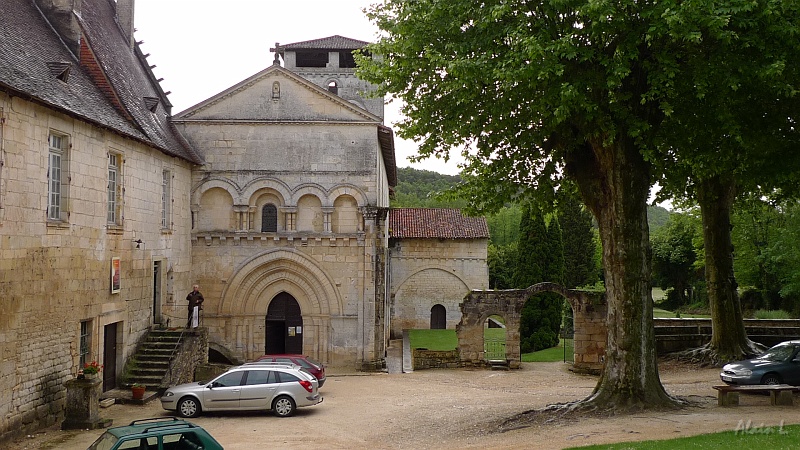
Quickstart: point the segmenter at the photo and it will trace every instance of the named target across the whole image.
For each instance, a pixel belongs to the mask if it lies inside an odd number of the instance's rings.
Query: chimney
[[[130,48],[134,48],[134,8],[135,0],[116,0],[116,9],[117,21],[129,43]]]
[[[62,39],[77,58],[79,54],[81,31],[76,17],[81,15],[81,4],[82,0],[35,0],[36,4],[53,27],[59,34]]]

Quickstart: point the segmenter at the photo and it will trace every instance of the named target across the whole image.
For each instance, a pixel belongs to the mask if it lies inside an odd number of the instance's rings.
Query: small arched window
[[[446,310],[444,306],[440,304],[436,304],[431,308],[430,329],[446,329]]]
[[[262,210],[262,217],[261,232],[277,232],[277,207],[273,204],[265,204]]]
[[[336,81],[332,80],[330,82],[329,80],[327,87],[328,91],[334,94],[338,95],[338,85]]]

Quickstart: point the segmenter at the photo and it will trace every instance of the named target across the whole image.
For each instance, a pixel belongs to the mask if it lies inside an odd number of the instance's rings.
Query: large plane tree
[[[760,8],[764,2],[651,0],[386,0],[366,12],[384,33],[368,50],[378,58],[359,58],[359,74],[405,102],[399,136],[418,140],[420,156],[446,156],[456,148],[467,156],[465,193],[476,207],[493,208],[523,191],[550,196],[563,177],[571,178],[599,226],[608,306],[608,337],[604,369],[593,394],[572,407],[628,410],[673,407],[680,401],[666,393],[659,380],[655,353],[650,286],[650,254],[646,206],[650,189],[662,156],[655,140],[664,119],[675,113],[676,79],[691,80],[697,68],[684,64],[687,55],[705,45],[706,39],[729,39],[727,24],[750,13],[730,6]],[[723,65],[711,69],[726,73],[737,69]],[[758,34],[759,26],[747,31]]]

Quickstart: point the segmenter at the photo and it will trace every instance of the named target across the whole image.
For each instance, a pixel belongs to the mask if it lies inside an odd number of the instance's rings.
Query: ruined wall
[[[108,365],[103,359],[103,331],[105,325],[117,323],[117,370],[121,373],[124,361],[153,320],[153,263],[158,260],[162,266],[161,289],[163,303],[167,305],[173,289],[188,290],[190,264],[189,241],[190,221],[188,198],[190,165],[138,143],[19,98],[0,94],[0,111],[4,119],[2,138],[4,151],[0,187],[0,440],[58,422],[63,411],[66,391],[64,383],[78,372],[81,321],[89,325],[89,359]],[[48,134],[56,131],[67,138],[63,221],[47,220],[48,166]],[[107,224],[108,152],[121,155],[121,215],[118,224]],[[162,170],[171,171],[173,203],[170,228],[162,230],[160,218]],[[120,257],[121,291],[112,295],[110,291],[111,257]],[[138,250],[132,240],[141,239],[144,243]]]
[[[491,291],[473,291],[466,297],[461,305],[462,318],[456,328],[461,358],[463,365],[482,366],[486,364],[484,344],[484,323],[489,316],[498,315],[504,319],[506,327],[506,358],[510,368],[518,368],[520,363],[520,343],[519,328],[521,311],[528,298],[533,294],[546,291],[558,293],[566,298],[573,309],[574,331],[574,361],[573,370],[581,372],[598,373],[602,368],[607,339],[607,328],[605,324],[607,305],[601,293],[570,290],[553,283],[540,283],[526,289]]]

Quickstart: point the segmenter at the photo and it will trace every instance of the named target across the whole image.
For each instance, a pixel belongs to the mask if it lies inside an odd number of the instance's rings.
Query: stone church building
[[[352,52],[367,43],[337,36],[274,47],[264,70],[176,115],[134,36],[134,0],[3,0],[0,4],[0,441],[62,420],[66,393],[64,385],[87,361],[102,363],[103,391],[116,387],[126,360],[151,327],[183,327],[186,323],[186,294],[198,283],[206,299],[202,319],[212,351],[237,361],[250,360],[268,351],[305,353],[333,367],[375,369],[383,366],[389,341],[408,328],[453,328],[460,318],[459,304],[470,290],[488,288],[487,248],[488,230],[483,218],[466,218],[457,210],[391,209],[389,203],[397,178],[393,131],[383,123],[383,100],[362,95],[372,87],[356,77]]]

